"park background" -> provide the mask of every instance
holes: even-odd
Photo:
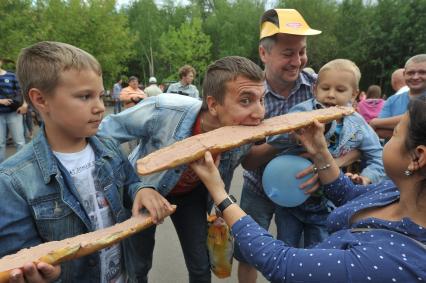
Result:
[[[221,57],[231,55],[246,56],[261,66],[257,51],[260,17],[267,7],[294,8],[300,11],[311,27],[322,31],[322,35],[310,37],[308,41],[309,66],[317,70],[330,59],[345,58],[353,60],[362,70],[361,88],[365,89],[372,84],[379,84],[387,95],[393,94],[389,82],[392,71],[402,66],[409,57],[426,51],[426,0],[288,0],[284,1],[258,0],[194,0],[178,1],[164,0],[160,1],[148,0],[0,0],[0,57],[15,61],[22,48],[42,40],[62,41],[79,47],[93,54],[103,66],[105,88],[109,89],[118,77],[136,75],[144,85],[150,76],[156,76],[159,82],[178,81],[177,69],[185,64],[193,65],[198,73],[195,83],[198,87],[202,84],[203,74],[208,64]],[[12,61],[4,67],[13,71],[15,67]]]

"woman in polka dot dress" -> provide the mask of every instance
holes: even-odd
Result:
[[[261,271],[266,278],[273,282],[345,282],[422,282],[426,280],[426,98],[411,100],[407,113],[395,129],[392,139],[385,145],[383,152],[383,161],[386,172],[390,180],[367,186],[355,185],[341,173],[329,152],[323,134],[324,126],[318,123],[299,132],[297,136],[312,156],[328,198],[338,206],[328,218],[328,228],[332,234],[323,242],[311,249],[291,248],[281,241],[276,240],[241,210],[238,205],[232,202],[224,189],[222,180],[210,154],[206,153],[204,160],[197,161],[191,165],[205,184],[215,202],[222,210],[224,218],[231,227],[235,240],[247,261]]]

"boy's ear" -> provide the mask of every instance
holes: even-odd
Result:
[[[217,115],[216,107],[218,103],[214,97],[212,96],[207,96],[207,99],[206,99],[208,107],[209,113],[214,116],[218,116]]]
[[[42,112],[46,112],[48,105],[48,104],[43,93],[38,89],[36,88],[31,88],[29,91],[28,95],[30,100],[34,106],[37,110]]]

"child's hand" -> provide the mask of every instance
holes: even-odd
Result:
[[[205,185],[209,191],[212,196],[216,192],[220,189],[224,190],[225,186],[219,172],[217,168],[220,162],[220,155],[214,163],[213,158],[210,152],[206,152],[204,158],[198,160],[190,164],[190,166],[199,177],[200,179]]]
[[[306,149],[308,153],[313,156],[326,151],[328,152],[327,145],[324,135],[324,125],[320,123],[316,120],[314,120],[314,124],[296,131],[295,135]]]
[[[363,185],[368,185],[372,183],[370,179],[368,177],[350,173],[345,173],[345,175],[349,177],[353,183]]]
[[[154,223],[157,224],[161,223],[165,217],[169,215],[173,210],[173,208],[169,202],[163,196],[153,189],[149,188],[143,188],[137,192],[133,205],[132,210],[132,214],[135,216],[139,214],[142,208],[146,208],[150,214],[152,218]]]
[[[22,283],[26,282],[33,283],[38,283],[51,282],[55,280],[60,276],[61,270],[60,265],[55,266],[42,262],[36,264],[32,263],[26,263],[22,269],[15,269],[10,272],[9,282],[17,282]]]

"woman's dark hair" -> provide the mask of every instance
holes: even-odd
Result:
[[[409,119],[408,130],[408,134],[405,140],[405,145],[407,150],[411,150],[415,149],[418,145],[426,145],[426,95],[424,94],[419,97],[411,100],[408,105]]]

